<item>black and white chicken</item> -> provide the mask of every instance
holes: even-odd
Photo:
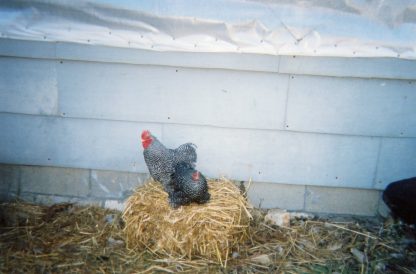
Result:
[[[201,204],[208,202],[210,198],[207,181],[203,174],[196,170],[190,165],[184,162],[180,162],[175,168],[175,171],[172,175],[172,182],[174,189],[171,202],[173,207],[177,207],[181,205],[186,205],[195,202]]]
[[[390,183],[384,191],[383,194],[383,200],[388,206],[391,210],[394,217],[398,217],[408,224],[412,224],[416,225],[416,177],[406,179]]]
[[[208,201],[210,197],[205,177],[198,171],[194,170],[197,159],[195,145],[191,143],[184,144],[175,149],[171,149],[167,148],[153,135],[148,130],[144,130],[141,135],[141,139],[144,150],[143,152],[145,162],[153,179],[161,183],[168,194],[171,206],[176,208],[180,205],[185,205],[191,202],[197,202],[202,203]]]

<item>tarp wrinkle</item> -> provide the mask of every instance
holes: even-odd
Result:
[[[175,0],[144,1],[124,0],[57,1],[43,0],[0,0],[0,30],[2,38],[83,43],[88,44],[165,51],[200,52],[229,52],[283,55],[331,56],[342,57],[392,57],[410,59],[416,59],[416,0],[385,1],[381,0],[364,1],[358,0],[313,0],[309,1],[295,0],[209,0]]]

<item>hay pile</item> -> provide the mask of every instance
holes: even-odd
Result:
[[[249,231],[249,240],[239,246],[232,254],[225,269],[217,261],[198,258],[191,259],[176,257],[169,254],[156,254],[145,248],[136,250],[126,249],[123,235],[124,225],[121,221],[121,213],[103,208],[61,204],[47,206],[19,203],[0,204],[0,273],[176,273],[323,273],[402,273],[407,274],[416,273],[416,243],[410,244],[408,228],[399,224],[366,218],[336,219],[292,220],[290,228],[284,228],[271,226],[264,222],[265,212],[257,209],[249,210],[253,217]]]
[[[121,228],[122,224],[120,213],[116,211],[95,207],[77,206],[70,203],[58,204],[50,206],[42,206],[18,202],[0,204],[0,273],[121,273],[125,270],[132,270],[120,264],[129,257],[127,251],[118,256],[117,251],[125,249]]]
[[[240,190],[230,181],[226,179],[208,181],[211,200],[205,204],[193,204],[173,209],[168,204],[167,194],[159,183],[151,180],[143,186],[138,188],[134,194],[128,199],[123,217],[126,224],[124,230],[126,238],[127,247],[134,249],[148,248],[153,253],[182,258],[186,256],[188,259],[202,257],[202,258],[218,260],[221,264],[226,264],[229,253],[238,249],[239,244],[248,239],[248,232],[251,216],[249,212],[250,206],[245,198],[241,195]]]

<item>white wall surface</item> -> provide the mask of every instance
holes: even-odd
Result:
[[[0,38],[0,163],[27,165],[39,165],[139,172],[146,172],[139,137],[142,129],[149,129],[167,145],[172,148],[190,140],[198,145],[199,169],[210,177],[228,176],[234,179],[288,184],[356,188],[383,189],[388,182],[416,175],[416,62],[401,59],[291,57],[248,54],[232,54],[156,52],[64,43],[32,42]]]

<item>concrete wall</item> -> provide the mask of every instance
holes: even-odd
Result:
[[[149,178],[149,174],[85,169],[64,168],[43,166],[23,166],[0,164],[0,199],[5,201],[10,200],[19,199],[35,203],[49,204],[65,202],[70,202],[84,204],[90,204],[107,207],[121,209],[123,208],[123,203],[136,187],[141,185]]]
[[[416,61],[396,59],[332,58],[235,54],[157,52],[62,43],[36,42],[0,39],[0,163],[8,164],[2,169],[28,169],[25,165],[67,168],[90,174],[94,171],[128,174],[146,173],[139,138],[142,129],[149,129],[167,145],[173,147],[190,140],[198,145],[199,169],[211,177],[227,176],[236,180],[254,180],[251,196],[253,203],[268,207],[283,207],[323,212],[371,214],[378,203],[379,193],[389,182],[416,175]],[[88,181],[88,194],[74,197],[92,197],[104,188],[112,192],[103,179],[96,179],[98,187],[94,188],[91,177]],[[50,187],[33,177],[33,183],[41,190],[20,191],[43,196]],[[68,195],[64,187],[55,189],[53,195]],[[22,190],[26,184],[21,180]]]
[[[146,173],[138,173],[89,169],[67,168],[43,166],[31,166],[0,164],[0,200],[10,200],[19,199],[35,203],[50,204],[65,202],[84,204],[90,204],[122,210],[126,200],[136,187],[142,185],[150,176]],[[256,182],[252,182],[249,187],[248,198],[254,206],[264,208],[279,207],[297,211],[304,211],[322,213],[329,213],[367,215],[373,215],[378,211],[380,194],[378,190],[327,187]]]

